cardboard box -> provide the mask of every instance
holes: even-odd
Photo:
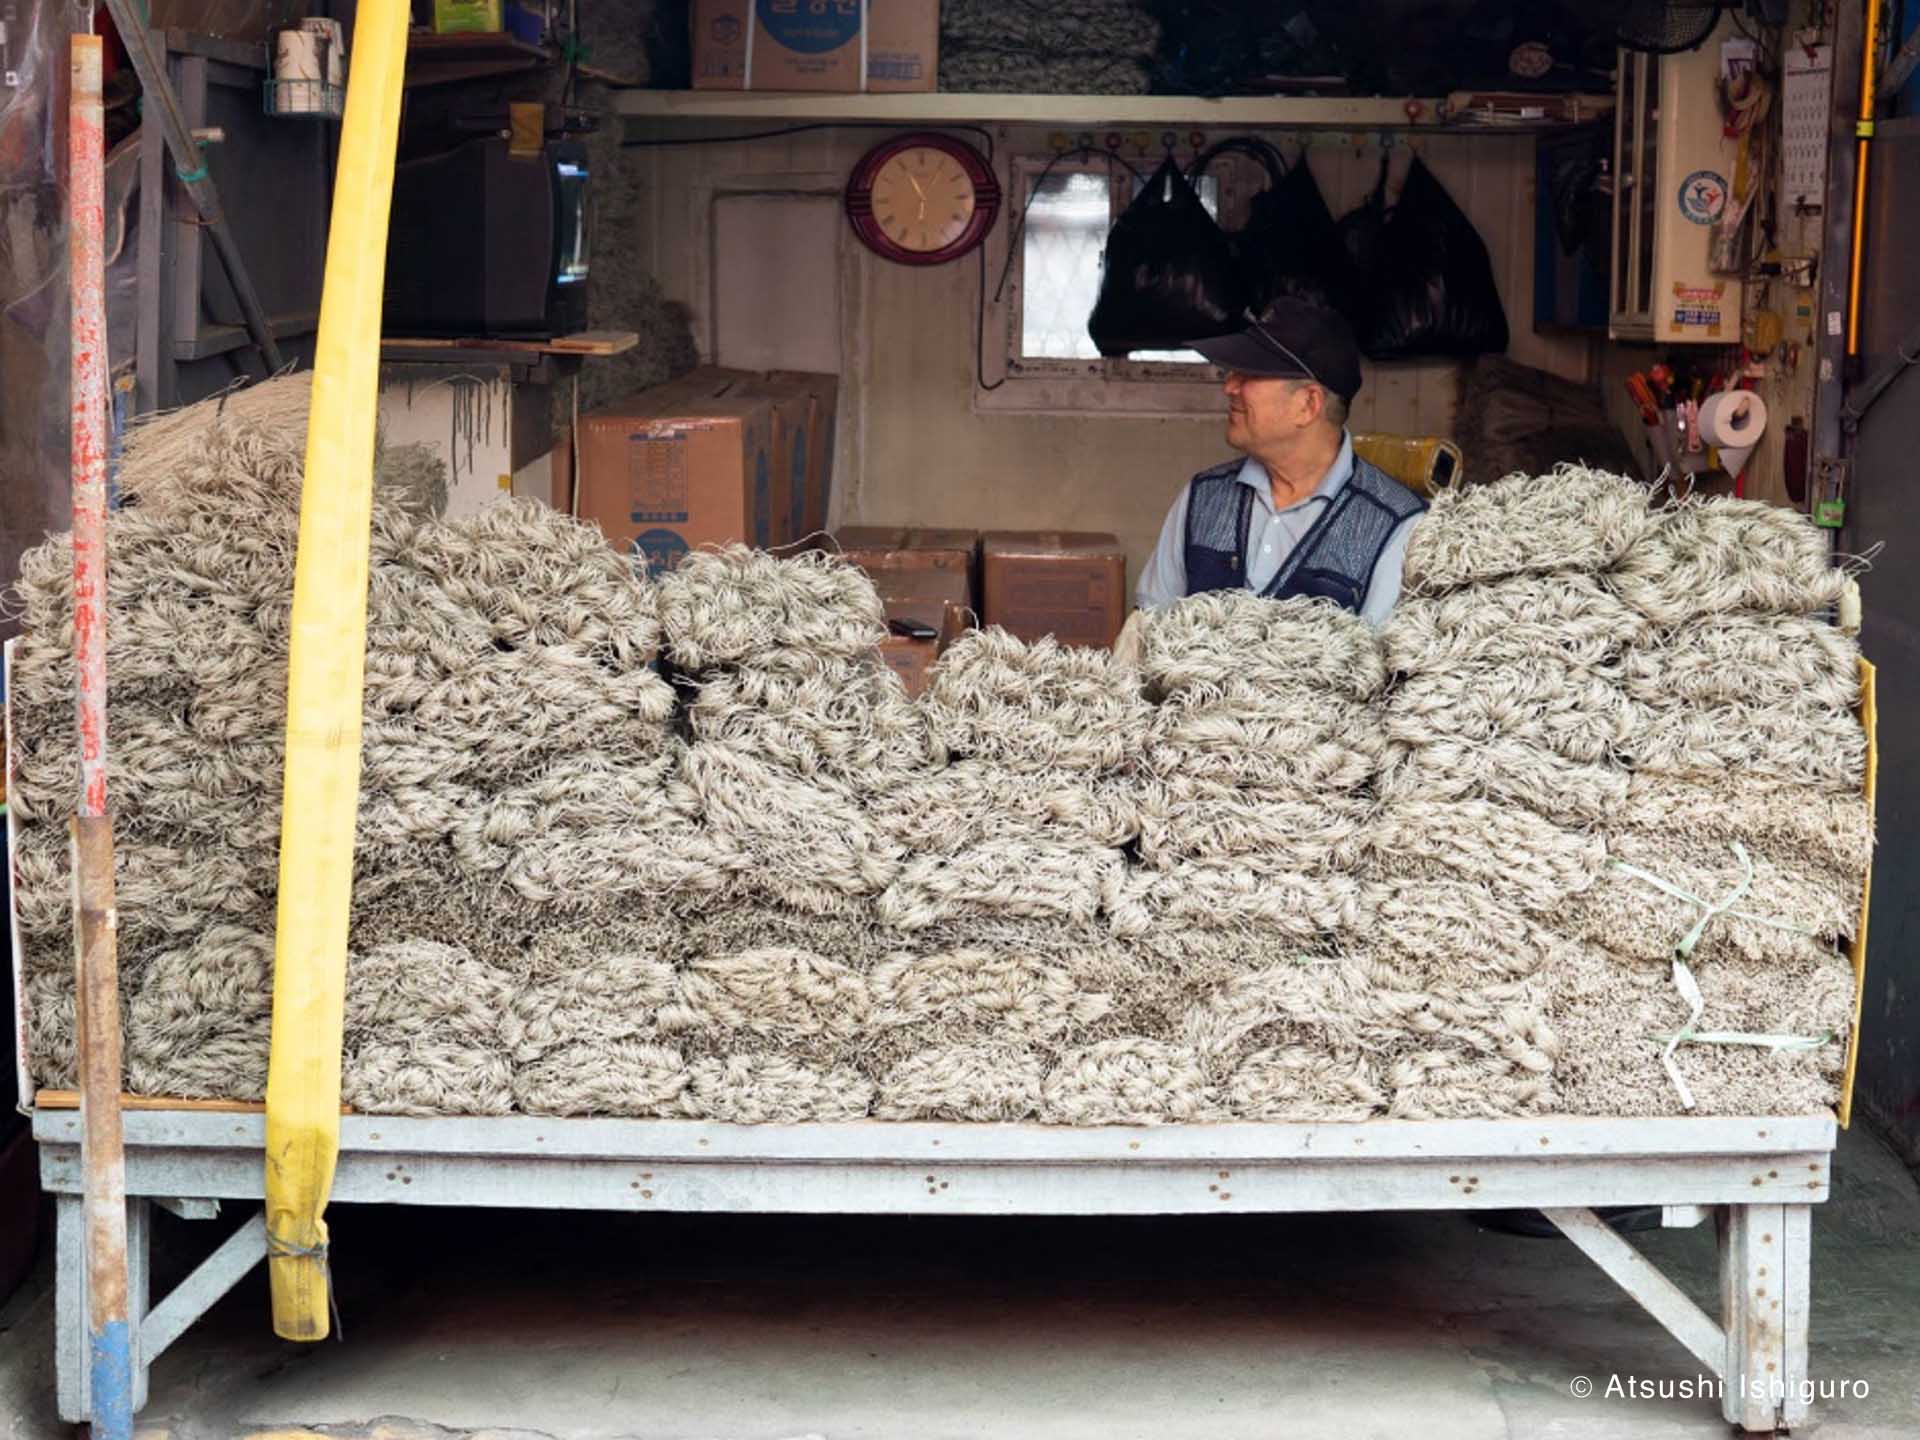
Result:
[[[778,422],[775,449],[775,527],[778,544],[796,543],[824,531],[834,436],[833,416],[838,392],[837,376],[797,371],[725,372],[741,375],[741,383],[774,402]]]
[[[825,531],[828,523],[832,473],[837,437],[838,376],[824,373],[776,370],[768,373],[771,380],[796,383],[804,387],[813,399],[809,419],[806,492],[800,512],[797,539]]]
[[[693,0],[692,11],[693,88],[854,92],[933,92],[936,88],[938,64],[938,0]]]
[[[868,573],[890,614],[938,627],[947,605],[977,613],[975,570],[979,534],[970,530],[909,527],[843,526],[834,536],[843,555]]]
[[[1086,533],[999,531],[982,536],[982,619],[985,624],[1000,625],[1026,641],[1052,635],[1065,644],[1107,647],[1117,638],[1127,616],[1126,553],[1115,535]]]
[[[776,421],[772,402],[747,384],[753,377],[710,368],[640,393],[580,418],[575,469],[581,518],[597,522],[612,543],[656,569],[670,569],[693,547],[737,541],[765,547],[775,535],[773,453]]]
[[[909,695],[917,696],[924,692],[932,666],[958,636],[970,627],[969,615],[957,607],[948,604],[944,609],[937,626],[938,634],[933,638],[891,636],[880,644],[880,652],[885,663],[899,675]]]

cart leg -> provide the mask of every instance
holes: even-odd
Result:
[[[56,1198],[56,1258],[55,1328],[57,1405],[62,1420],[79,1423],[89,1419],[89,1333],[86,1291],[86,1263],[81,1195],[60,1193]],[[147,1403],[148,1367],[138,1333],[148,1310],[149,1291],[150,1205],[146,1199],[130,1198],[127,1203],[128,1318],[133,1350],[133,1408],[136,1412]]]
[[[1771,1433],[1778,1427],[1804,1421],[1809,1408],[1804,1390],[1807,1374],[1811,1207],[1804,1205],[1733,1205],[1719,1212],[1719,1245],[1722,1310],[1726,1342],[1724,1416],[1730,1422],[1750,1432]]]

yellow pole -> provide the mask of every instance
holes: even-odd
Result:
[[[330,1332],[330,1293],[324,1213],[337,1159],[346,950],[359,779],[373,462],[384,263],[398,132],[409,8],[405,0],[362,0],[357,13],[325,269],[302,497],[292,618],[271,1053],[267,1095],[266,1206],[274,1329],[285,1340],[321,1340]]]
[[[1871,139],[1874,133],[1877,81],[1876,66],[1878,30],[1881,12],[1881,0],[1868,0],[1865,24],[1859,116],[1856,127],[1857,155],[1851,238],[1849,293],[1846,338],[1846,355],[1850,358],[1859,354],[1859,314],[1863,272],[1862,263]]]

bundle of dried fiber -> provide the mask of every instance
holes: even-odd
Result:
[[[1861,793],[1864,783],[1868,739],[1852,712],[1813,705],[1759,706],[1724,704],[1709,706],[1640,706],[1630,742],[1623,746],[1636,770],[1680,775],[1719,770],[1773,781],[1814,785],[1845,793]]]
[[[1101,1019],[1114,1007],[1111,994],[1084,989],[1072,968],[1023,950],[964,948],[895,953],[879,964],[869,977],[873,1024],[880,1029],[925,1025],[931,1031],[969,1031],[978,1027],[1030,1039],[1046,1039]]]
[[[1657,832],[1682,842],[1723,845],[1738,839],[1751,850],[1800,857],[1805,863],[1830,867],[1848,875],[1864,875],[1872,859],[1874,840],[1873,812],[1862,795],[1718,770],[1687,774],[1633,774],[1616,821],[1621,829]]]
[[[1256,1121],[1357,1121],[1372,1118],[1387,1109],[1387,1092],[1371,1058],[1357,1051],[1329,1051],[1313,1045],[1288,1045],[1259,1049],[1244,1057],[1220,1087],[1221,1104],[1232,1118]]]
[[[660,648],[656,592],[622,553],[607,545],[597,528],[579,523],[554,508],[526,498],[505,498],[471,515],[413,529],[404,552],[390,563],[421,574],[455,615],[480,617],[496,643],[520,648],[561,647],[586,652],[609,669],[625,671],[647,664]]]
[[[126,1072],[135,1093],[189,1098],[263,1100],[269,1059],[274,947],[270,936],[235,925],[215,925],[201,933],[186,947],[161,953],[147,966],[128,1004],[125,1024]]]
[[[1522,740],[1501,739],[1481,741],[1438,739],[1391,748],[1374,783],[1377,796],[1389,807],[1406,802],[1480,800],[1530,809],[1560,824],[1575,828],[1609,821],[1621,813],[1634,776],[1616,764],[1582,764]]]
[[[643,895],[661,900],[712,895],[747,865],[747,853],[727,832],[698,825],[699,795],[675,783],[682,752],[677,749],[641,768],[624,768],[589,754],[554,767],[540,777],[501,792],[459,819],[448,836],[456,862],[475,876],[499,875],[507,888],[527,902],[566,910],[602,908],[620,898]]]
[[[523,977],[479,961],[463,946],[404,939],[349,956],[343,1062],[343,1101],[366,1113],[487,1115],[508,1113],[512,1107],[511,1066],[501,1024]]]
[[[1397,879],[1369,885],[1369,904],[1375,920],[1362,947],[1349,953],[1365,955],[1369,979],[1394,989],[1415,990],[1433,982],[1492,983],[1527,976],[1554,962],[1573,942],[1533,921],[1522,909],[1496,900],[1483,886],[1457,879]]]
[[[1128,778],[1078,772],[1063,775],[1007,770],[981,760],[960,760],[946,767],[911,776],[866,796],[866,810],[888,835],[911,850],[948,854],[1006,840],[1052,838],[1056,841],[1108,848],[1120,848],[1138,836],[1140,829],[1140,785]]]
[[[801,777],[819,777],[839,787],[882,795],[924,773],[939,760],[924,716],[909,700],[898,676],[872,656],[853,661],[823,656],[813,669],[743,667],[703,675],[687,714],[694,737],[747,749]]]
[[[1381,1085],[1390,1094],[1386,1114],[1398,1119],[1499,1118],[1537,1114],[1557,1108],[1551,1074],[1533,1071],[1500,1055],[1461,1049],[1419,1049],[1400,1054],[1380,1065]]]
[[[1202,778],[1178,778],[1145,786],[1141,791],[1139,856],[1144,863],[1162,870],[1183,860],[1260,857],[1302,872],[1352,868],[1373,803],[1336,793],[1318,797],[1295,789],[1244,787]]]
[[[1456,590],[1431,598],[1402,600],[1380,633],[1388,668],[1400,674],[1413,674],[1475,664],[1513,665],[1552,659],[1574,668],[1604,666],[1651,633],[1652,623],[1613,594],[1601,577],[1573,571],[1552,574],[1520,576]]]
[[[1837,1103],[1854,1007],[1854,977],[1845,959],[1834,955],[1806,956],[1786,965],[1720,959],[1694,971],[1706,1006],[1692,1028],[1696,1033],[1766,1036],[1802,1043],[1775,1047],[1695,1041],[1679,1043],[1671,1057],[1696,1102],[1689,1113],[1661,1062],[1668,1038],[1688,1025],[1691,1009],[1673,983],[1668,966],[1627,964],[1595,948],[1545,975],[1549,1023],[1562,1044],[1554,1073],[1555,1109],[1561,1113],[1622,1116],[1680,1115],[1778,1115],[1823,1113]]]
[[[1008,1043],[930,1047],[908,1055],[883,1073],[874,1090],[873,1113],[879,1119],[1003,1122],[1031,1119],[1041,1110],[1045,1061],[1037,1054]]]
[[[1613,589],[1628,605],[1660,625],[1680,626],[1698,617],[1750,611],[1810,616],[1837,603],[1848,584],[1848,572],[1833,565],[1827,535],[1799,512],[1757,501],[1716,498],[1683,503],[1660,513],[1654,525],[1623,555],[1608,579]]]
[[[1517,575],[1573,571],[1596,572],[1610,568],[1652,524],[1646,487],[1635,479],[1565,463],[1545,476],[1513,475],[1489,484],[1448,491],[1436,497],[1410,535],[1403,574],[1403,590],[1409,596],[1427,596]]]
[[[1300,711],[1272,709],[1254,713],[1161,707],[1149,723],[1142,767],[1160,779],[1189,776],[1289,789],[1307,793],[1361,789],[1370,780],[1386,748],[1377,713],[1371,707],[1347,701]]]
[[[1198,1053],[1189,1046],[1138,1037],[1124,1037],[1069,1050],[1048,1071],[1043,1080],[1040,1119],[1047,1123],[1069,1125],[1146,1125],[1212,1118],[1217,1111],[1217,1098],[1206,1079]]]
[[[564,1045],[652,1037],[657,1033],[660,1011],[675,995],[671,926],[661,921],[648,925],[617,928],[613,931],[544,929],[531,939],[526,982],[516,988],[501,1020],[502,1038],[515,1062],[529,1063]]]
[[[1591,888],[1568,901],[1554,921],[1566,932],[1604,946],[1619,955],[1654,962],[1669,956],[1707,913],[1738,892],[1738,898],[1706,924],[1694,954],[1709,960],[1727,956],[1785,963],[1811,952],[1829,952],[1856,928],[1865,871],[1846,872],[1812,861],[1798,852],[1749,849],[1744,863],[1729,841],[1689,841],[1661,832],[1615,831],[1606,838],[1610,864]]]
[[[1594,884],[1606,862],[1606,846],[1599,836],[1565,828],[1525,810],[1477,801],[1405,801],[1381,807],[1369,830],[1363,868],[1372,878],[1462,879],[1483,886],[1496,901],[1536,913],[1550,912]]]
[[[1052,57],[997,48],[979,51],[942,52],[938,87],[945,92],[1007,93],[1008,87],[1016,87],[1015,93],[1073,95],[1146,95],[1153,89],[1152,71],[1146,61],[1127,56],[1092,55]]]
[[[814,551],[783,559],[736,543],[716,549],[691,552],[656,582],[659,615],[667,653],[679,667],[695,672],[753,661],[773,653],[795,651],[809,656],[862,657],[886,637],[885,617],[877,594],[863,570],[834,556]]]
[[[853,1068],[842,1065],[821,1066],[805,1064],[780,1055],[738,1055],[694,1062],[689,1068],[689,1084],[678,1098],[678,1114],[739,1124],[786,1124],[863,1119],[869,1112],[875,1087]]]
[[[515,1109],[528,1114],[567,1116],[603,1115],[636,1117],[671,1116],[683,1113],[679,1101],[691,1078],[680,1052],[643,1038],[617,1038],[567,1043],[551,1049],[535,1061],[515,1065],[512,1082]]]
[[[746,1031],[786,1043],[822,1036],[843,1043],[867,1027],[874,1007],[865,977],[843,963],[805,950],[770,947],[731,954],[706,955],[691,959],[676,975],[674,996],[659,1012],[660,1029],[669,1034],[690,1031]]]
[[[885,890],[899,872],[902,850],[879,830],[849,794],[803,780],[733,743],[703,742],[686,748],[682,772],[706,832],[747,858],[740,882],[784,905],[825,914],[847,909],[850,903]]]
[[[1160,27],[1149,7],[1134,0],[1096,0],[1068,11],[1034,0],[947,0],[940,10],[941,50],[994,47],[1025,56],[1085,53],[1125,53],[1149,58],[1160,43]]]
[[[1329,1052],[1353,1051],[1358,1040],[1347,973],[1335,959],[1300,956],[1278,963],[1244,970],[1217,984],[1195,990],[1178,1026],[1178,1038],[1199,1056],[1206,1071],[1218,1078],[1230,1073],[1251,1053],[1264,1048],[1309,1046]]]
[[[1702,617],[1627,651],[1622,662],[1622,681],[1632,698],[1652,705],[1693,704],[1732,704],[1770,708],[1809,706],[1851,711],[1859,701],[1858,639],[1819,617],[1771,614],[1730,614]]]
[[[1005,769],[1031,772],[1112,771],[1126,770],[1140,754],[1150,710],[1141,694],[1139,672],[1101,649],[1063,646],[1050,637],[1028,644],[996,626],[960,636],[934,665],[921,702],[937,739],[957,758],[975,758]]]
[[[1162,869],[1113,872],[1104,905],[1117,936],[1146,938],[1157,931],[1208,930],[1264,932],[1273,937],[1305,942],[1354,930],[1365,918],[1363,885],[1354,875],[1334,872],[1305,873],[1272,864],[1263,857],[1248,857],[1233,861],[1178,861]]]
[[[875,912],[882,922],[904,932],[922,930],[942,922],[970,916],[1053,917],[1082,924],[1096,917],[1104,896],[1126,869],[1121,852],[1088,846],[1010,839],[951,854],[914,854],[905,859],[894,882],[879,897]]]
[[[1500,664],[1466,664],[1404,676],[1383,701],[1383,728],[1390,740],[1414,747],[1438,738],[1469,742],[1513,741],[1580,764],[1605,764],[1631,742],[1640,712],[1611,669],[1572,667],[1555,658]]]
[[[1385,669],[1376,632],[1366,621],[1330,601],[1302,598],[1271,600],[1245,590],[1204,592],[1150,613],[1145,625],[1142,673],[1151,693],[1159,699],[1199,708],[1232,691],[1257,696],[1271,709],[1287,709],[1295,700],[1310,704],[1327,695],[1366,702],[1385,684]]]

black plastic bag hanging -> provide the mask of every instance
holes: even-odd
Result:
[[[1122,356],[1134,350],[1179,349],[1195,341],[1239,330],[1250,301],[1227,239],[1171,156],[1117,219],[1107,238],[1100,293],[1088,323],[1089,334],[1103,356]]]
[[[1357,303],[1359,291],[1354,270],[1343,249],[1332,216],[1303,156],[1290,167],[1270,143],[1250,137],[1233,137],[1216,143],[1196,158],[1189,173],[1196,180],[1220,153],[1242,153],[1254,159],[1267,171],[1268,185],[1251,199],[1246,226],[1227,235],[1255,312],[1262,311],[1271,300],[1284,298],[1304,300],[1350,314]]]
[[[1364,323],[1356,326],[1364,355],[1377,360],[1438,356],[1458,357],[1506,351],[1510,331],[1485,246],[1471,222],[1417,156],[1412,161],[1398,199],[1379,226],[1368,260]],[[1378,216],[1384,196],[1378,192],[1368,203]]]

